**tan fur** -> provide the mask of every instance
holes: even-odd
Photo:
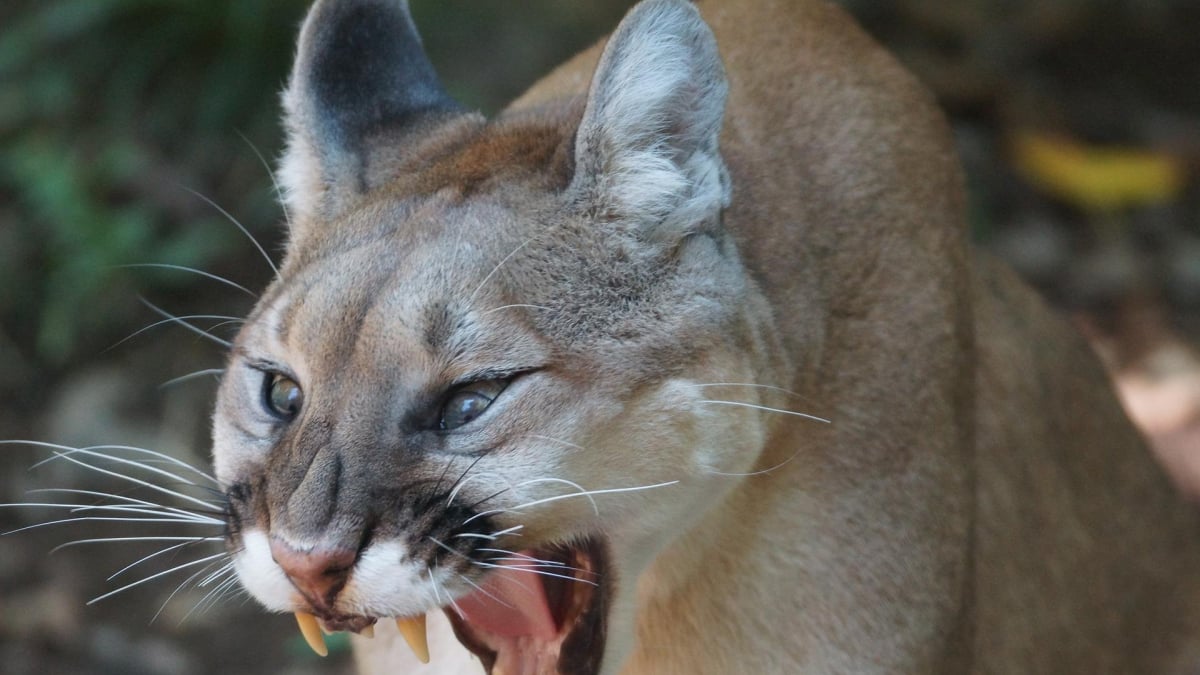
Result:
[[[520,515],[529,543],[604,531],[614,551],[616,588],[602,673],[1177,673],[1200,668],[1197,520],[1174,494],[1120,410],[1086,345],[1006,271],[971,250],[964,237],[962,179],[945,123],[924,89],[838,9],[816,0],[727,0],[700,4],[719,47],[730,87],[719,148],[733,193],[716,236],[636,230],[618,200],[591,196],[606,188],[582,186],[574,129],[594,111],[587,93],[603,46],[588,50],[537,84],[495,122],[465,116],[405,142],[405,153],[380,160],[366,190],[299,214],[282,274],[239,338],[236,353],[286,362],[306,389],[305,412],[281,438],[250,443],[243,432],[248,385],[227,376],[215,424],[218,476],[227,483],[259,482],[268,496],[256,505],[276,535],[307,546],[356,537],[366,498],[320,477],[346,448],[385,448],[367,470],[350,462],[338,471],[393,474],[406,486],[466,467],[470,460],[431,455],[396,426],[396,417],[473,367],[540,365],[545,370],[515,381],[481,442],[498,449],[480,462],[480,495],[526,477],[553,476],[598,489],[680,481],[660,490],[599,496],[595,514],[583,499],[567,499]],[[355,644],[363,672],[467,672],[471,660],[436,619],[432,665],[418,668],[389,629]],[[718,398],[808,413],[832,422],[702,402]],[[431,610],[417,585],[396,613]],[[434,308],[466,297],[466,312],[444,321]],[[603,204],[573,214],[562,205],[570,196]],[[525,489],[527,499],[563,494],[561,485]],[[673,275],[690,280],[695,297],[668,288]],[[624,301],[603,294],[608,284],[626,284]]]

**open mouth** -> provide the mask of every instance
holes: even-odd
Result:
[[[591,675],[599,672],[605,643],[611,584],[604,581],[608,570],[607,550],[599,540],[591,538],[572,545],[525,550],[497,557],[487,564],[494,568],[480,581],[476,591],[443,608],[460,642],[481,660],[487,673],[510,675]],[[319,654],[325,651],[321,632],[347,631],[371,635],[376,618],[356,616],[314,616],[297,612],[302,635]],[[401,633],[419,659],[426,663],[437,656],[429,654],[425,629],[425,616],[395,619]]]

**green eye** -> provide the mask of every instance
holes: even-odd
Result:
[[[270,413],[282,419],[289,420],[295,417],[302,407],[304,395],[298,383],[286,376],[276,373],[267,373],[264,382],[264,405]]]
[[[468,424],[478,418],[485,411],[508,384],[508,380],[484,380],[466,384],[451,392],[442,405],[438,427],[443,430],[453,430]]]

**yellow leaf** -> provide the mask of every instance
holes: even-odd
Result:
[[[1165,202],[1175,197],[1185,185],[1184,167],[1177,159],[1168,155],[1134,148],[1088,146],[1068,139],[1035,133],[1023,132],[1014,135],[1012,145],[1016,167],[1024,176],[1038,187],[1079,208],[1094,211],[1111,211],[1138,205]]]

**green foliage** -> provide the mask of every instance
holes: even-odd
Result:
[[[127,264],[153,262],[231,271],[235,275],[266,269],[243,237],[191,189],[221,205],[261,238],[277,241],[280,215],[262,155],[270,160],[279,154],[278,94],[286,81],[296,32],[310,0],[0,0],[0,342],[19,344],[36,367],[60,366],[96,353],[146,317],[135,301],[138,287],[189,298],[210,283],[196,277],[120,267]],[[596,0],[585,4],[555,0],[413,0],[413,10],[434,61],[453,93],[469,106],[494,111],[536,77],[610,28],[633,0]],[[264,280],[242,278],[249,286]]]
[[[12,4],[0,11],[0,188],[0,250],[0,312],[4,332],[31,347],[38,362],[62,363],[75,353],[83,336],[105,338],[112,327],[114,295],[131,298],[129,263],[153,262],[202,267],[226,256],[245,255],[247,247],[240,234],[189,189],[207,195],[255,230],[263,233],[279,215],[271,197],[269,173],[241,133],[272,155],[278,152],[277,94],[286,77],[294,32],[307,2],[300,0],[37,0]],[[155,287],[195,283],[184,276],[156,276]]]

